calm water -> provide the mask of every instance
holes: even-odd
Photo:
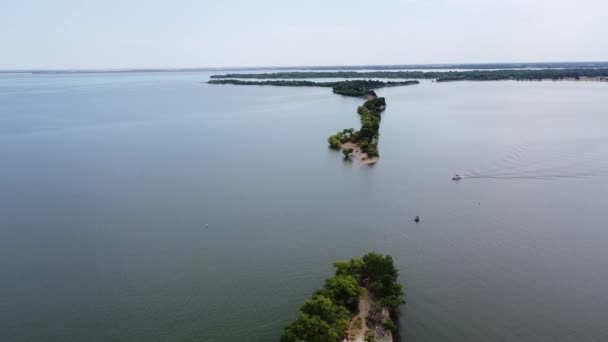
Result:
[[[329,89],[219,86],[203,84],[209,73],[130,73],[83,75],[0,75],[0,341],[276,341],[285,323],[295,318],[300,303],[331,274],[331,263],[373,250],[394,255],[409,297],[399,324],[405,341],[608,341],[608,248],[608,112],[608,84],[575,82],[504,82],[424,84],[378,91],[389,102],[381,126],[380,163],[370,168],[342,161],[340,154],[327,149],[326,137],[344,127],[358,127],[356,108],[362,100],[333,95]],[[455,184],[450,177],[457,172],[469,177]],[[417,214],[423,221],[412,223]]]

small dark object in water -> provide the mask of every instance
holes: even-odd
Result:
[[[416,216],[414,220],[417,224],[420,220],[419,216]]]

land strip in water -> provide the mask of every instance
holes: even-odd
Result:
[[[377,96],[373,90],[370,90],[367,95],[367,100],[363,105],[358,107],[357,111],[360,116],[361,125],[361,129],[357,131],[351,128],[340,131],[328,138],[328,142],[331,148],[338,149],[342,149],[346,158],[352,157],[364,164],[372,164],[378,161],[379,156],[378,145],[381,116],[381,112],[386,108],[386,103],[385,98]]]
[[[234,78],[245,79],[295,79],[318,78],[370,78],[401,79],[426,79],[435,80],[439,82],[452,81],[462,81],[466,80],[473,81],[514,80],[522,81],[531,80],[583,80],[608,81],[608,68],[572,68],[570,69],[522,69],[488,70],[448,71],[379,71],[357,72],[359,71],[296,72],[254,73],[213,75],[211,78],[234,79]]]

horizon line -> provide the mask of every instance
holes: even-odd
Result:
[[[563,61],[559,62],[486,62],[478,63],[474,62],[466,63],[430,63],[426,64],[422,63],[408,64],[359,64],[351,65],[347,64],[341,65],[301,65],[279,66],[240,66],[218,67],[166,67],[126,68],[29,68],[7,69],[0,69],[0,73],[101,73],[124,72],[174,72],[209,71],[236,70],[280,70],[299,69],[320,70],[343,69],[388,69],[430,69],[453,68],[461,67],[462,69],[489,68],[492,66],[501,66],[509,68],[525,67],[560,66],[575,66],[586,65],[590,67],[608,67],[608,61]]]

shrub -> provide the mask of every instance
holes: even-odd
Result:
[[[351,148],[346,148],[342,151],[343,153],[345,158],[349,158],[353,152],[353,149]]]

